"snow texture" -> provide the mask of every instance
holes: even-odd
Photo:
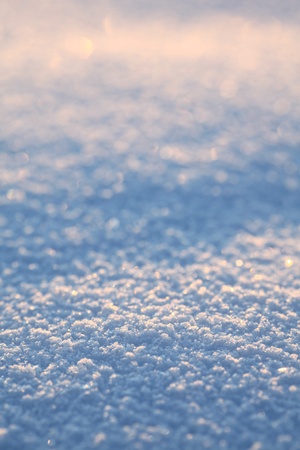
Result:
[[[1,48],[0,251],[0,348],[0,450],[95,450],[203,450],[300,450],[299,277],[300,245],[299,123],[300,113],[299,2],[266,2],[209,1],[167,2],[142,2],[138,9],[133,1],[45,2],[1,2]]]

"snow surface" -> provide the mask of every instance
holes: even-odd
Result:
[[[300,111],[299,2],[271,2],[188,2],[184,13],[180,1],[163,4],[144,2],[140,9],[132,2],[89,2],[89,6],[66,0],[59,1],[1,3],[1,89],[0,234],[1,375],[0,450],[178,449],[300,450],[299,277],[300,245],[299,123]]]

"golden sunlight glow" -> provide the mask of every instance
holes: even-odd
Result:
[[[73,37],[68,37],[65,41],[64,49],[71,55],[82,59],[86,59],[90,57],[93,53],[94,51],[94,46],[92,41],[88,38],[84,36],[71,36]]]
[[[285,262],[285,267],[287,267],[287,268],[291,267],[294,263],[292,259],[287,259]]]
[[[261,22],[240,17],[221,14],[212,17],[200,18],[190,23],[175,23],[164,18],[152,20],[129,20],[108,14],[91,24],[81,23],[78,17],[66,26],[61,17],[57,17],[58,26],[55,30],[47,28],[46,24],[40,23],[37,16],[32,16],[30,29],[19,24],[19,32],[11,38],[0,39],[1,61],[4,67],[13,71],[17,69],[20,74],[28,62],[28,54],[35,67],[35,73],[40,73],[38,69],[46,66],[60,76],[73,69],[74,60],[85,61],[92,57],[95,63],[108,58],[136,63],[138,58],[151,63],[157,68],[151,76],[159,78],[167,63],[181,64],[184,71],[184,63],[203,63],[203,70],[195,75],[203,86],[217,86],[218,92],[224,99],[238,98],[244,80],[252,80],[255,70],[255,82],[261,84],[269,82],[268,74],[272,72],[272,77],[291,87],[295,95],[300,96],[299,84],[294,81],[298,78],[300,28],[295,24],[279,23],[271,19]],[[279,117],[287,114],[293,106],[290,100],[280,95],[272,104],[273,110]],[[216,158],[214,150],[211,159]],[[170,84],[169,90],[173,89]]]
[[[103,18],[101,30],[94,30],[93,38],[97,44],[97,48],[102,55],[123,56],[140,55],[144,57],[162,57],[175,60],[181,59],[185,60],[203,58],[216,59],[220,58],[243,69],[252,70],[262,63],[263,59],[268,58],[289,60],[296,55],[296,43],[299,37],[299,29],[292,25],[287,26],[270,21],[262,24],[246,20],[241,17],[225,16],[211,18],[186,26],[162,21],[138,23],[128,23],[114,17],[113,28],[110,16]],[[236,79],[224,79],[221,89],[221,95],[227,98],[234,96],[237,89]],[[276,105],[277,110],[285,109],[286,105]]]

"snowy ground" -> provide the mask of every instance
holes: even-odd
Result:
[[[144,2],[138,9],[133,1],[94,1],[85,5],[67,0],[55,2],[1,2],[0,46],[1,50],[0,247],[1,362],[0,367],[0,450],[149,449],[300,450],[299,277],[300,245],[299,123],[300,112],[299,1],[279,2],[204,2],[158,2]]]

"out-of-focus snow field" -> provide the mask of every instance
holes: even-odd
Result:
[[[300,241],[299,127],[300,113],[299,2],[211,2],[156,2],[74,2],[2,1],[0,6],[1,92],[0,207],[0,289],[1,321],[0,450],[167,449],[300,450],[299,277]]]

